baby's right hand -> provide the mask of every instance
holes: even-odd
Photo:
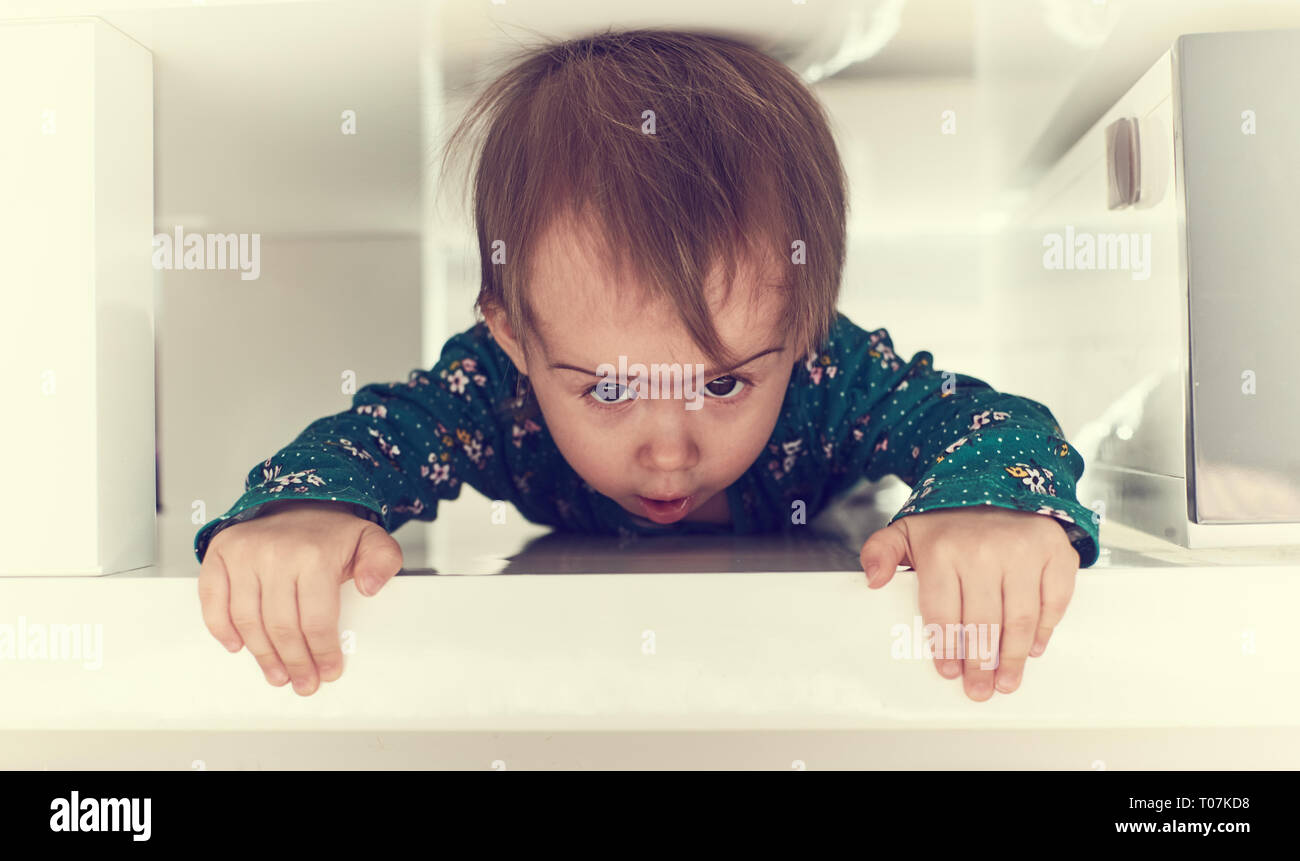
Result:
[[[321,680],[334,681],[342,674],[343,659],[338,628],[339,586],[351,577],[363,595],[375,595],[403,565],[401,548],[383,527],[353,514],[347,504],[327,501],[301,500],[271,503],[259,516],[223,529],[210,541],[201,566],[198,585],[204,621],[209,631],[232,653],[246,644],[272,686],[280,686],[292,679],[296,693],[305,696],[315,693]]]

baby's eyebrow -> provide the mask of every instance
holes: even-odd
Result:
[[[759,352],[726,369],[710,369],[703,375],[709,379],[716,379],[748,364],[763,356],[773,353],[779,353],[784,351],[784,346],[773,346]],[[562,369],[574,371],[599,378],[604,376],[593,371],[573,365],[564,363],[551,363],[549,367],[553,369]]]

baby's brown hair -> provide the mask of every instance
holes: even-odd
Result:
[[[730,367],[736,360],[717,333],[702,286],[720,260],[726,285],[731,285],[743,260],[762,268],[774,264],[787,298],[781,331],[789,332],[797,349],[810,352],[822,343],[834,318],[845,251],[846,181],[824,108],[791,69],[752,46],[732,37],[666,30],[640,29],[600,34],[527,50],[473,102],[447,143],[442,166],[461,139],[486,118],[487,130],[474,173],[474,211],[481,262],[481,285],[476,308],[500,308],[517,337],[523,342],[536,327],[525,289],[540,236],[558,219],[582,214],[600,238],[603,259],[629,283],[644,280],[652,297],[669,300],[695,342],[718,367]],[[504,241],[506,266],[493,263],[494,242]],[[796,240],[804,243],[804,264],[793,263]]]

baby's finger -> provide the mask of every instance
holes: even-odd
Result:
[[[1072,596],[1078,569],[1079,555],[1072,549],[1054,554],[1049,560],[1044,570],[1041,587],[1042,603],[1034,645],[1029,653],[1034,656],[1042,656],[1053,630],[1061,622]]]
[[[1031,645],[1034,640],[1041,609],[1040,581],[1043,569],[1041,565],[1028,568],[1015,568],[1005,572],[1002,591],[1003,611],[999,665],[996,672],[996,689],[1009,694],[1019,686]]]
[[[918,571],[918,601],[923,623],[928,629],[930,625],[938,626],[934,638],[934,657],[936,668],[945,678],[956,679],[961,673],[961,663],[956,659],[959,653],[958,644],[951,632],[957,631],[961,616],[961,588],[954,566],[940,563],[936,565],[927,565],[924,571]]]
[[[198,588],[203,619],[208,630],[228,651],[237,652],[244,644],[230,617],[230,586],[226,568],[219,554],[209,548],[202,563],[198,579]]]
[[[298,594],[299,610],[303,631],[314,662],[322,681],[334,681],[342,674],[343,662],[338,627],[340,600],[339,576],[337,572],[322,571],[305,574],[299,579]]]
[[[1002,617],[1002,596],[999,581],[986,576],[978,575],[963,577],[959,568],[962,592],[962,621],[965,646],[964,673],[964,687],[968,696],[980,702],[992,697],[994,678],[998,655],[998,638],[995,634],[999,629]]]
[[[280,686],[288,682],[290,677],[274,648],[263,624],[261,602],[261,586],[256,574],[242,566],[231,571],[231,595],[230,610],[232,621],[271,685]]]
[[[301,629],[297,592],[298,577],[277,576],[264,583],[263,617],[268,634],[292,680],[295,692],[304,696],[313,693],[318,686],[317,671]]]

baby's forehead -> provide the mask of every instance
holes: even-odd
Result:
[[[538,302],[532,306],[539,344],[549,361],[616,361],[620,354],[650,361],[709,362],[671,301],[636,294],[633,290],[610,290],[605,293],[593,286],[568,284],[563,292],[570,294],[569,301]],[[726,300],[710,302],[712,320],[723,343],[734,351],[751,353],[769,347],[781,335],[784,304],[776,290],[764,290],[752,284],[737,285]]]
[[[544,314],[557,322],[590,320],[599,316],[634,315],[644,319],[678,320],[675,303],[703,301],[715,317],[744,317],[750,325],[759,325],[782,313],[784,306],[783,282],[779,270],[773,267],[762,268],[747,260],[738,260],[729,285],[721,260],[714,263],[703,284],[670,288],[659,284],[643,270],[625,262],[620,265],[596,259],[589,250],[567,255],[544,252],[539,254],[526,288],[529,303],[536,314]]]

